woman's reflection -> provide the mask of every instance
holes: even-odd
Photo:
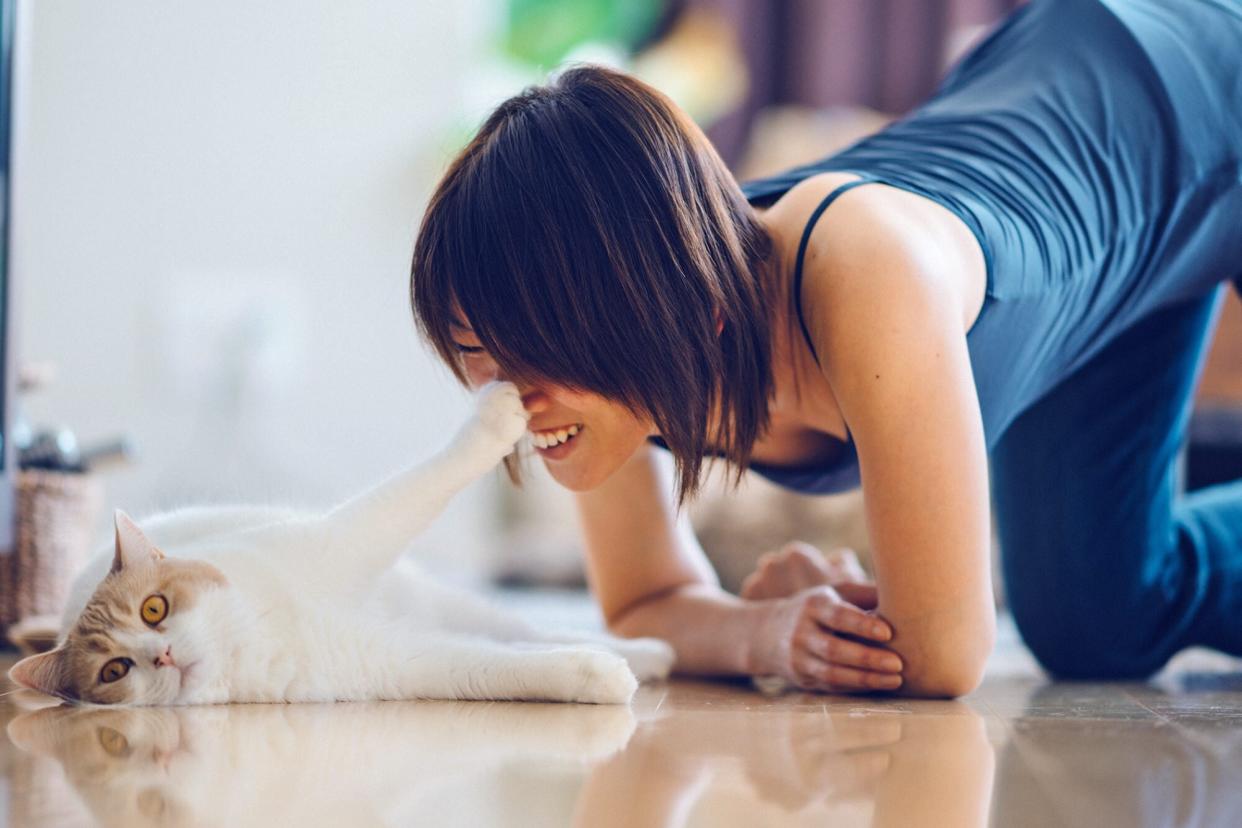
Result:
[[[981,716],[960,702],[933,702],[869,707],[865,704],[802,707],[793,696],[789,706],[745,710],[682,710],[641,725],[625,751],[602,763],[589,777],[578,804],[576,823],[582,826],[676,826],[685,824],[692,812],[704,824],[778,824],[785,820],[801,823],[807,816],[883,826],[984,826],[987,821],[994,757]]]

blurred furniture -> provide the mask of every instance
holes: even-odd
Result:
[[[904,113],[932,93],[949,65],[992,25],[1021,4],[1020,0],[765,0],[686,0],[688,7],[715,10],[735,24],[750,79],[749,95],[737,111],[713,124],[707,132],[727,162],[734,164],[742,154],[757,114],[771,105],[799,105],[813,108],[860,106],[893,114]]]
[[[17,473],[17,507],[16,546],[12,553],[0,558],[0,633],[21,623],[36,620],[42,626],[56,626],[74,576],[85,562],[90,549],[95,524],[102,501],[102,491],[97,477],[88,473],[25,469]]]
[[[5,565],[12,553],[14,517],[14,483],[16,456],[12,440],[13,400],[15,385],[13,347],[15,340],[10,322],[13,272],[10,266],[12,259],[9,243],[11,235],[11,175],[14,96],[18,86],[13,77],[15,46],[20,40],[16,30],[16,0],[0,0],[0,566]]]

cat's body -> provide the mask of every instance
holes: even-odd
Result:
[[[119,512],[116,539],[77,579],[66,612],[65,632],[56,651],[20,662],[10,673],[18,683],[78,702],[143,704],[191,704],[428,698],[447,699],[525,699],[619,703],[629,700],[638,678],[663,677],[672,663],[672,652],[663,642],[546,634],[466,593],[436,584],[399,556],[457,491],[496,465],[525,431],[525,415],[513,386],[492,386],[481,395],[478,416],[436,457],[323,514],[248,507],[186,509],[145,520],[141,529]]]

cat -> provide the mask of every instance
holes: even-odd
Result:
[[[437,584],[400,557],[412,539],[441,512],[453,494],[498,465],[526,432],[528,418],[515,385],[493,382],[479,392],[475,415],[440,454],[321,514],[255,507],[198,507],[151,517],[141,527],[120,509],[115,516],[115,540],[74,580],[57,648],[19,661],[8,673],[15,683],[71,702],[136,705],[185,705],[239,702],[314,702],[405,699],[522,700],[625,704],[640,681],[665,677],[675,657],[662,640],[544,633],[468,593]]]

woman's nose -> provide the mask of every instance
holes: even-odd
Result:
[[[525,387],[519,385],[518,387],[523,406],[529,414],[534,415],[543,412],[549,408],[551,402],[547,394],[537,388]]]
[[[489,359],[477,359],[468,361],[465,367],[465,374],[470,386],[478,388],[492,381],[503,380],[502,373],[496,363]]]
[[[481,361],[467,367],[467,377],[470,385],[476,389],[492,381],[507,382],[514,382],[517,387],[524,406],[532,415],[548,409],[551,404],[551,400],[543,390],[520,380],[512,379],[493,361],[489,360]]]

